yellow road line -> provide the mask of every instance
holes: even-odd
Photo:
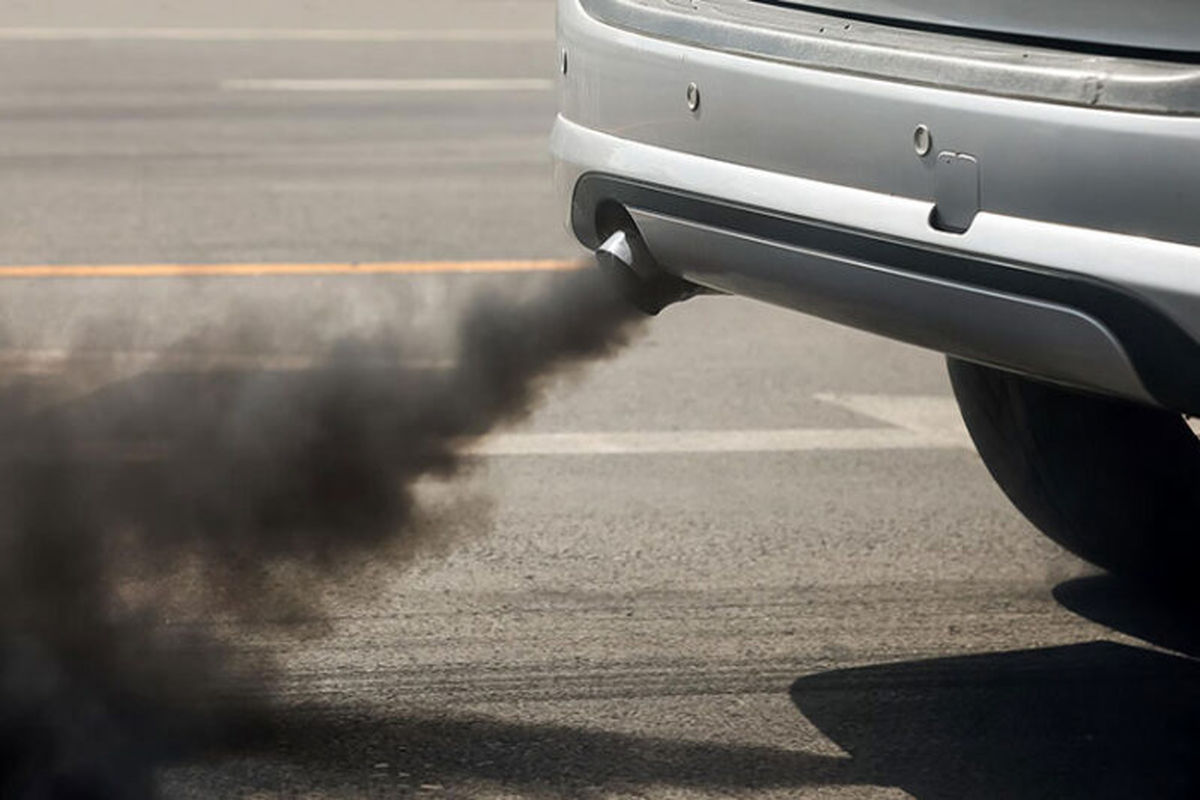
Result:
[[[15,279],[44,278],[132,278],[153,277],[220,276],[249,277],[266,276],[341,275],[528,272],[564,271],[578,268],[582,262],[571,260],[491,260],[487,261],[430,261],[408,262],[319,263],[140,264],[0,266],[0,278]]]

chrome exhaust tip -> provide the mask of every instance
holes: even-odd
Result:
[[[596,251],[595,256],[601,270],[617,288],[618,292],[637,308],[648,315],[656,315],[665,307],[704,292],[703,288],[664,271],[656,262],[638,232],[619,229],[608,236]]]

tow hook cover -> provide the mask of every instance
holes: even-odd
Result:
[[[978,159],[969,154],[947,151],[943,151],[938,154],[934,167],[934,193],[935,205],[930,217],[930,225],[937,229],[954,233],[962,233],[968,230],[980,208],[979,170]]]

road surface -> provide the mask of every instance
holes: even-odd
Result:
[[[732,298],[704,298],[667,310],[628,351],[550,389],[534,419],[481,444],[480,467],[454,502],[480,503],[481,517],[455,545],[406,567],[380,563],[377,592],[330,599],[330,629],[303,641],[260,633],[281,664],[277,732],[260,746],[182,760],[161,773],[166,797],[594,797],[915,798],[1193,796],[1200,677],[1188,621],[1108,580],[1037,534],[1005,501],[964,437],[939,356],[770,307]],[[166,345],[188,339],[176,370],[225,358],[248,370],[282,359],[300,369],[337,338],[391,323],[416,342],[437,342],[468,297],[544,279],[536,263],[580,258],[551,191],[546,137],[554,114],[553,5],[547,0],[180,2],[68,0],[6,4],[0,15],[0,254],[2,272],[0,364],[8,389],[69,387],[60,401],[82,403],[103,384],[63,373],[69,351],[122,356],[128,381]],[[270,321],[270,346],[248,353],[225,326],[247,316]],[[514,261],[511,271],[481,274],[472,263]],[[200,266],[269,264],[268,274]],[[355,263],[393,265],[362,275]]]

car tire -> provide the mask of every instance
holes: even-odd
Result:
[[[965,422],[978,451],[992,475],[1016,507],[1046,535],[1082,558],[1122,576],[1180,586],[1200,564],[1200,442],[1181,414],[1052,385],[993,368],[951,358],[947,360],[951,382]]]

